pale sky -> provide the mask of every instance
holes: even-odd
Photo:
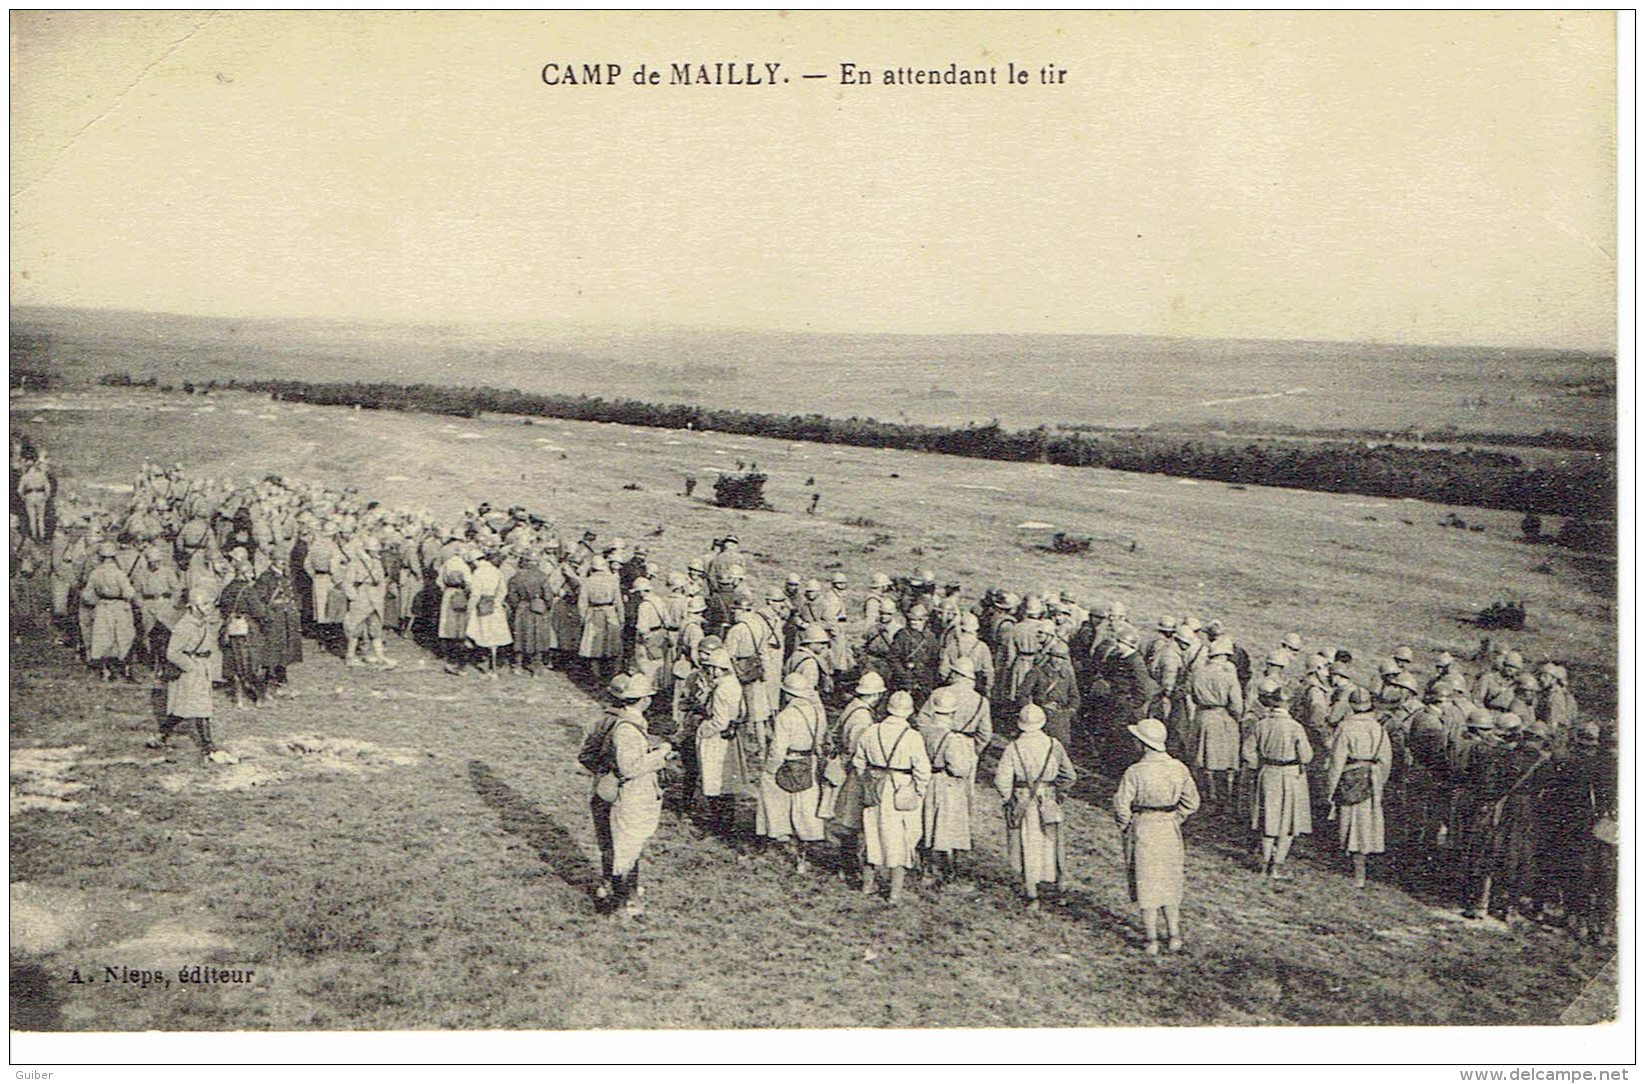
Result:
[[[38,13],[12,14],[12,302],[117,307],[200,314],[910,332],[1082,332],[1614,348],[1615,336],[1615,45],[1611,13],[674,14]],[[801,73],[837,74],[842,60],[867,68],[1055,65],[1068,71],[1065,86],[845,87]],[[792,82],[771,87],[668,87],[668,64],[777,61]],[[619,62],[620,86],[545,87],[539,72],[547,62]],[[639,62],[664,66],[665,86],[638,88],[628,81]]]

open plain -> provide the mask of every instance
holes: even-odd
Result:
[[[1068,905],[1029,919],[1011,899],[996,801],[982,791],[977,895],[918,893],[900,909],[863,899],[827,874],[798,875],[774,857],[745,862],[670,812],[648,856],[649,915],[630,926],[592,913],[595,849],[575,743],[597,703],[565,677],[448,678],[410,643],[392,642],[396,672],[348,671],[313,648],[295,676],[300,698],[259,711],[219,711],[218,737],[242,762],[226,775],[142,749],[154,719],[146,687],[98,685],[59,648],[13,644],[13,989],[32,994],[13,1026],[82,1029],[990,1026],[1104,1024],[1558,1023],[1608,974],[1608,959],[1551,930],[1461,922],[1452,902],[1379,880],[1355,894],[1321,833],[1292,882],[1270,883],[1248,869],[1245,832],[1202,816],[1189,822],[1188,954],[1156,962],[1140,954],[1104,778],[1088,774],[1071,806],[1073,881]],[[730,527],[741,534],[755,580],[844,569],[858,601],[869,575],[928,566],[968,589],[1070,587],[1080,599],[1122,598],[1142,617],[1168,612],[1222,617],[1239,640],[1260,649],[1289,631],[1372,659],[1405,642],[1420,654],[1473,652],[1483,634],[1464,620],[1493,600],[1524,599],[1532,627],[1510,639],[1530,656],[1566,661],[1583,704],[1607,712],[1614,697],[1615,562],[1522,543],[1511,513],[1066,468],[509,417],[460,419],[293,405],[235,392],[196,396],[112,388],[12,395],[12,425],[49,449],[67,492],[115,499],[145,458],[245,480],[273,473],[353,486],[378,501],[449,516],[480,502],[529,505],[561,527],[647,541],[655,564],[677,569]],[[189,962],[256,972],[247,984],[142,986],[102,980],[104,965],[170,964]],[[769,473],[770,512],[726,512],[703,499],[715,474],[742,461]],[[1045,544],[1053,528],[1095,539],[1087,555],[1057,555]],[[1483,531],[1440,526],[1453,511]],[[99,981],[70,985],[73,968]]]

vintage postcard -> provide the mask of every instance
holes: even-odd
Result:
[[[1622,1065],[1632,1056],[1631,869],[1631,520],[1619,511],[1619,467],[1631,471],[1631,322],[1619,325],[1618,292],[1631,289],[1632,215],[1619,230],[1619,49],[1633,22],[1610,11],[1334,12],[61,12],[10,14],[10,1021],[17,1065],[82,1061],[1268,1061]]]

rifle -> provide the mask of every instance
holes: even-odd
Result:
[[[1513,783],[1493,805],[1492,818],[1492,825],[1497,828],[1500,824],[1507,799],[1543,767],[1551,758],[1551,753],[1545,750],[1539,754],[1535,763]]]

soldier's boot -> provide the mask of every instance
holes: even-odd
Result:
[[[864,895],[873,895],[877,888],[876,867],[865,863],[862,868],[862,875],[861,890]]]
[[[162,718],[159,725],[159,736],[147,740],[145,744],[148,748],[164,750],[169,749],[169,742],[177,726],[177,721],[174,717],[167,715]]]
[[[902,895],[906,871],[903,867],[891,867],[890,874],[890,886],[888,901],[893,904],[899,903]]]
[[[1471,904],[1464,909],[1463,913],[1466,918],[1481,919],[1488,916],[1492,885],[1492,876],[1488,874],[1484,877],[1480,891]]]

